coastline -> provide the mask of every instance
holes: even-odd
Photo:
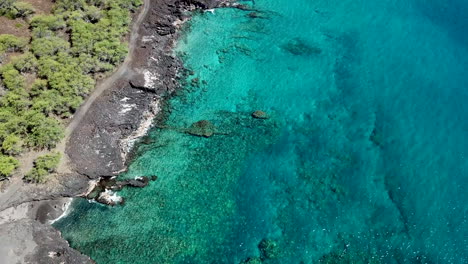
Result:
[[[67,128],[67,135],[62,147],[65,153],[64,161],[57,176],[44,185],[27,185],[22,183],[13,189],[8,186],[0,194],[0,234],[12,241],[4,250],[4,259],[0,262],[55,263],[94,263],[90,258],[69,247],[68,242],[50,225],[66,215],[73,197],[82,197],[89,188],[89,183],[104,177],[110,177],[126,170],[134,144],[149,131],[164,102],[179,86],[177,75],[183,69],[182,62],[171,53],[180,35],[181,26],[191,18],[189,12],[198,9],[211,9],[219,7],[233,7],[229,1],[201,0],[182,2],[171,0],[146,0],[147,8],[139,21],[132,25],[129,52],[123,64],[111,75],[99,84],[73,118]],[[9,231],[22,229],[25,234],[21,235]],[[43,243],[44,237],[51,237],[51,241]]]

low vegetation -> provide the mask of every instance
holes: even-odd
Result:
[[[59,153],[52,153],[48,154],[38,157],[34,162],[34,166],[32,170],[25,175],[25,180],[29,182],[39,183],[43,183],[47,181],[47,176],[51,173],[55,172],[58,166],[60,160],[61,154]]]
[[[2,2],[0,2],[0,15],[3,16],[13,19],[15,18],[26,17],[34,13],[35,11],[32,5],[28,3],[12,0],[2,0]]]
[[[0,69],[0,177],[8,177],[19,164],[15,157],[25,151],[45,149],[53,149],[64,136],[64,120],[72,115],[95,86],[96,76],[113,70],[116,65],[122,62],[128,50],[122,40],[128,30],[131,19],[130,14],[142,4],[141,0],[56,0],[52,14],[38,15],[32,16],[34,9],[28,4],[13,0],[3,0],[0,4],[0,14],[12,18],[23,17],[28,22],[31,33],[31,39],[20,38],[12,35],[0,35],[0,58],[13,53],[7,64],[3,64]],[[42,175],[51,170],[36,166],[28,175],[26,179],[36,182],[42,182]]]

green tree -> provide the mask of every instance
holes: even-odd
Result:
[[[126,46],[116,39],[112,40],[106,40],[98,42],[94,46],[94,53],[95,57],[104,62],[107,62],[115,65],[116,64],[122,62],[125,57],[127,53],[127,49]]]
[[[31,147],[38,149],[51,148],[55,147],[58,142],[62,139],[64,135],[64,131],[59,121],[52,117],[47,117],[42,113],[37,111],[29,110],[24,115],[24,119],[26,123],[27,127],[26,144]]]

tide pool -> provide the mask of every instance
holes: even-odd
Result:
[[[183,77],[184,88],[167,103],[165,122],[152,130],[146,143],[138,146],[138,155],[122,178],[157,174],[158,180],[145,189],[127,189],[119,193],[126,198],[126,205],[112,208],[81,200],[75,202],[71,214],[55,224],[73,247],[90,256],[99,264],[118,263],[391,263],[468,263],[468,136],[468,1],[382,0],[321,0],[273,1],[258,0],[248,3],[255,11],[224,9],[195,15],[175,51],[183,60],[190,73]],[[209,120],[215,127],[215,134],[211,138],[196,137],[183,132],[194,123],[201,120]],[[250,115],[257,110],[265,111],[269,119],[255,119]]]

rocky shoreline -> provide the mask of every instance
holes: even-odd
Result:
[[[190,18],[190,11],[198,9],[210,9],[220,7],[230,7],[243,8],[243,5],[234,4],[230,1],[214,0],[149,0],[150,8],[137,32],[138,37],[128,70],[93,102],[87,113],[73,131],[67,144],[65,152],[72,172],[62,173],[45,185],[22,185],[14,190],[8,187],[0,193],[0,235],[11,243],[1,246],[0,263],[94,263],[90,258],[69,247],[68,242],[61,238],[60,233],[50,226],[51,221],[62,215],[70,201],[64,202],[64,197],[85,197],[94,189],[89,186],[90,182],[109,183],[114,176],[126,169],[132,148],[136,141],[147,133],[161,108],[160,105],[180,86],[176,76],[183,70],[182,62],[174,56],[172,50],[179,36],[182,24]],[[135,179],[131,182],[115,182],[111,185],[98,185],[102,189],[100,194],[126,186],[143,187],[156,177]]]

